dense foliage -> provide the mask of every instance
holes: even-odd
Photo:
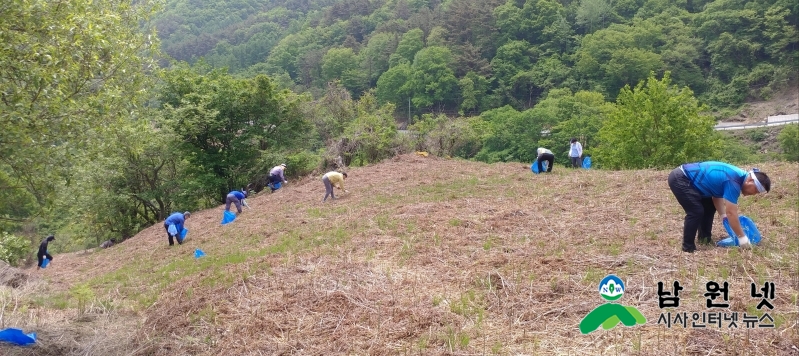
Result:
[[[213,65],[246,75],[264,73],[285,79],[279,82],[299,92],[310,91],[320,95],[330,80],[339,80],[355,98],[371,88],[377,88],[377,100],[394,103],[400,114],[410,110],[416,115],[428,112],[481,112],[509,105],[518,111],[530,108],[546,98],[547,92],[555,88],[596,91],[612,102],[625,85],[634,86],[654,72],[658,77],[671,70],[673,85],[687,87],[712,108],[734,107],[751,98],[767,99],[796,76],[795,64],[799,56],[797,29],[799,4],[788,0],[671,2],[659,0],[608,1],[604,0],[561,1],[553,0],[484,1],[472,0],[422,1],[399,0],[291,1],[239,0],[170,0],[155,21],[166,52],[176,59],[191,61],[204,58]]]
[[[16,230],[34,217],[44,217],[52,210],[57,192],[66,188],[79,172],[74,167],[100,153],[91,146],[92,138],[109,135],[128,117],[139,109],[151,71],[155,69],[154,51],[157,47],[157,38],[145,25],[155,9],[150,1],[137,1],[134,6],[128,1],[111,0],[100,2],[32,0],[9,0],[0,7],[0,138],[0,229]],[[40,239],[31,237],[33,243]]]
[[[31,243],[23,237],[15,235],[9,234],[5,231],[1,231],[0,234],[0,260],[11,265],[16,265],[20,260],[28,255]]]

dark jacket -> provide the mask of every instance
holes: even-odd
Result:
[[[49,242],[55,239],[54,238],[53,236],[49,236],[43,240],[40,245],[37,254],[37,256],[43,256],[47,254],[48,246]]]

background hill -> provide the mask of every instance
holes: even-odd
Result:
[[[299,180],[273,194],[262,194],[248,199],[252,208],[228,226],[220,226],[221,207],[195,212],[187,223],[190,233],[185,245],[169,248],[160,223],[110,249],[56,255],[53,265],[42,271],[26,270],[30,280],[20,288],[2,288],[2,326],[38,332],[40,341],[30,349],[0,345],[3,355],[105,355],[420,354],[425,355],[512,354],[719,354],[791,355],[799,348],[797,328],[799,198],[796,163],[767,163],[759,167],[772,177],[772,191],[767,195],[741,198],[741,212],[755,219],[765,238],[752,252],[704,246],[694,255],[679,251],[683,212],[669,191],[664,170],[612,171],[555,169],[553,174],[533,176],[526,163],[484,163],[405,155],[373,165],[350,169],[346,184],[351,193],[322,205],[323,187],[317,176]],[[750,284],[775,283],[773,329],[745,329],[740,319],[737,329],[711,327],[700,329],[656,325],[660,312],[705,312],[705,283],[729,281],[730,308],[721,311],[763,315],[756,307],[760,300],[750,297]],[[579,320],[604,301],[596,292],[600,280],[610,273],[620,276],[628,288],[620,304],[637,307],[647,319],[646,325],[580,335]],[[675,280],[682,285],[680,308],[658,308],[658,281],[669,286]],[[726,235],[718,221],[714,229],[714,241]],[[205,258],[193,258],[196,247],[208,253]]]
[[[275,1],[253,0],[169,0],[153,21],[167,56],[192,63],[201,61],[248,78],[260,73],[277,78],[283,87],[320,96],[331,81],[339,81],[355,98],[374,88],[381,103],[393,102],[401,117],[432,112],[473,115],[509,104],[520,111],[535,106],[553,89],[587,90],[600,92],[612,102],[624,85],[634,86],[654,71],[658,77],[671,70],[675,84],[690,87],[698,97],[724,117],[747,101],[767,100],[797,77],[796,65],[799,54],[797,38],[799,5],[791,1],[775,0],[750,2],[730,0],[672,2],[657,0],[608,1],[604,0],[559,1],[555,0],[486,1],[474,0],[296,0]]]

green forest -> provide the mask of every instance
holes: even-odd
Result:
[[[780,159],[799,161],[799,128],[788,124],[778,136],[780,150],[766,154],[712,129],[718,119],[733,115],[747,101],[764,100],[797,83],[799,3],[795,1],[537,0],[342,0],[141,0],[137,1],[9,0],[0,7],[0,209],[0,259],[15,265],[25,262],[44,235],[56,234],[55,252],[91,248],[110,238],[127,239],[175,211],[205,209],[223,203],[226,192],[262,182],[271,167],[286,162],[288,178],[302,177],[341,167],[368,165],[404,152],[425,151],[438,156],[493,162],[533,162],[538,146],[553,150],[558,166],[566,167],[569,138],[576,137],[599,169],[669,168],[688,161],[716,159],[739,164]]]

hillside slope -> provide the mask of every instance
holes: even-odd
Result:
[[[324,189],[317,177],[294,182],[274,194],[266,193],[247,199],[252,207],[231,224],[220,226],[222,207],[194,213],[187,223],[190,233],[184,245],[168,248],[163,227],[157,225],[108,250],[56,256],[53,266],[32,275],[29,285],[4,292],[4,325],[39,332],[39,343],[30,349],[0,345],[1,355],[246,355],[419,354],[423,355],[520,354],[743,354],[795,355],[799,342],[797,329],[799,180],[797,164],[771,163],[759,167],[773,178],[773,189],[768,195],[742,198],[741,211],[755,220],[766,239],[752,252],[703,246],[695,255],[679,251],[683,213],[666,184],[667,171],[650,170],[632,171],[570,170],[559,166],[550,175],[533,175],[527,165],[517,163],[491,164],[406,155],[375,165],[351,169],[346,184],[350,193],[322,205]],[[703,294],[707,281],[729,282],[730,307],[720,312],[757,314],[758,299],[750,297],[750,283],[774,282],[776,288],[773,315],[777,326],[770,329],[721,327],[698,328],[657,325],[660,312],[708,312]],[[646,324],[580,334],[580,320],[604,301],[597,291],[600,280],[609,273],[621,277],[627,289],[617,303],[636,307],[647,319]],[[669,287],[676,280],[684,287],[679,308],[658,308],[658,281]],[[718,221],[714,229],[714,241],[726,236]],[[208,256],[195,260],[194,249],[201,248]]]
[[[775,93],[769,100],[763,101],[749,101],[743,104],[739,109],[736,115],[722,119],[721,122],[756,123],[765,122],[769,116],[792,114],[799,112],[799,86],[792,84],[781,90]]]

